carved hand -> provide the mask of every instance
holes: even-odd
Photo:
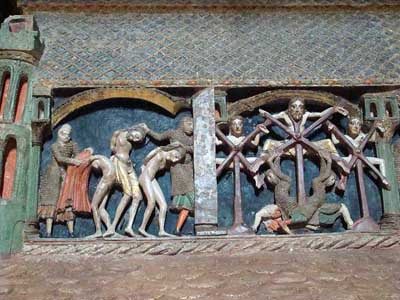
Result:
[[[77,166],[78,166],[83,162],[81,160],[77,159],[71,159],[71,164]]]
[[[264,124],[258,124],[256,127],[262,132],[265,134],[268,134],[269,132],[269,131]]]
[[[150,131],[150,130],[146,123],[139,123],[138,126],[142,127],[144,130],[146,134]]]
[[[264,110],[263,109],[259,109],[259,112],[262,117],[267,117],[268,113]]]
[[[340,106],[335,106],[334,108],[335,112],[337,112],[343,115],[343,116],[347,116],[349,114],[347,110],[344,108]]]

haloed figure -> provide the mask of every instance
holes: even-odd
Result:
[[[102,173],[102,177],[96,188],[91,204],[91,205],[96,231],[95,233],[87,238],[97,238],[102,237],[101,226],[101,221],[103,221],[106,226],[106,229],[110,228],[111,224],[110,218],[105,208],[110,192],[114,185],[116,181],[116,174],[114,166],[111,160],[105,156],[99,155],[95,155],[90,158],[92,168],[97,171],[99,171]]]
[[[171,211],[179,213],[178,220],[176,224],[175,235],[181,235],[182,228],[186,220],[189,215],[194,215],[194,196],[193,163],[193,119],[190,117],[185,117],[181,119],[178,129],[166,131],[162,133],[158,133],[148,129],[148,135],[157,141],[167,140],[171,143],[180,142],[186,150],[186,154],[184,159],[173,165],[170,167],[172,189],[171,194],[173,198],[170,208]]]
[[[186,154],[185,146],[179,143],[173,143],[169,145],[156,148],[147,155],[142,166],[142,172],[139,177],[139,181],[147,200],[147,206],[144,214],[142,223],[138,231],[144,236],[149,237],[154,237],[145,231],[152,213],[157,203],[159,210],[158,220],[159,226],[159,236],[162,237],[174,236],[167,233],[164,229],[167,209],[167,204],[163,193],[156,179],[156,175],[158,171],[169,168],[171,164],[175,164],[184,159]]]
[[[78,145],[71,140],[71,133],[72,129],[69,124],[65,124],[57,131],[57,140],[51,147],[52,156],[51,161],[42,178],[40,186],[40,200],[38,210],[38,218],[46,220],[46,237],[51,237],[52,231],[52,227],[57,215],[56,207],[64,181],[65,180],[67,167],[71,165],[79,166],[82,162],[74,157],[78,154]],[[73,236],[74,216],[72,208],[68,207],[63,216],[63,220],[66,221],[68,230],[70,236]]]

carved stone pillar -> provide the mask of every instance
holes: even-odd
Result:
[[[26,235],[37,235],[38,233],[37,211],[38,201],[39,201],[40,165],[41,151],[44,140],[51,133],[50,122],[50,105],[51,101],[49,96],[35,96],[33,99],[34,106],[33,113],[33,118],[31,122],[32,141],[32,146],[30,151],[29,172],[28,188],[27,195],[28,193],[26,208],[26,219],[24,231]],[[39,112],[43,109],[43,113]]]
[[[400,117],[397,101],[397,97],[390,93],[381,93],[377,94],[368,94],[364,96],[365,102],[365,119],[369,121],[379,121],[385,130],[384,133],[377,134],[376,143],[377,156],[385,161],[386,176],[391,186],[391,190],[382,189],[383,207],[383,215],[380,222],[381,229],[385,230],[400,229],[400,205],[399,186],[398,184],[396,170],[395,158],[393,154],[393,148],[391,143],[395,128],[399,125]],[[398,168],[397,172],[400,172]]]
[[[214,88],[208,88],[201,91],[193,97],[192,103],[194,122],[194,166],[195,200],[195,227],[197,235],[204,235],[215,234],[218,222],[217,182],[216,176],[215,153],[215,111]]]

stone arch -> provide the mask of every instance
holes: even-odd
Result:
[[[28,77],[26,74],[22,74],[19,79],[17,93],[15,100],[16,102],[14,106],[13,121],[17,123],[19,123],[22,121],[23,117],[24,110],[27,98],[28,88]]]
[[[10,89],[11,73],[9,69],[7,69],[2,75],[0,86],[1,88],[0,93],[1,91],[0,100],[0,118],[4,118],[4,114],[7,101],[8,95]]]
[[[17,161],[17,142],[15,136],[9,136],[6,138],[2,161],[2,168],[0,186],[0,198],[7,200],[11,200],[12,196],[15,179],[16,175]]]
[[[177,98],[170,95],[169,94],[156,89],[142,88],[96,88],[79,93],[69,98],[66,103],[55,109],[52,119],[52,126],[54,127],[73,112],[88,105],[102,101],[105,101],[113,99],[128,99],[135,102],[139,100],[152,103],[162,108],[171,114],[176,115],[181,109],[190,107],[189,103],[182,98]]]
[[[360,115],[360,109],[354,104],[342,97],[337,96],[333,94],[325,92],[305,90],[272,90],[274,91],[269,91],[247,98],[235,102],[228,105],[228,111],[229,115],[241,114],[247,112],[251,112],[264,105],[271,104],[279,100],[288,100],[294,97],[299,96],[305,99],[307,103],[315,103],[330,106],[339,105],[347,109],[350,115]]]

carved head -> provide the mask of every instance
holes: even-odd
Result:
[[[331,172],[330,176],[325,180],[325,186],[328,187],[333,186],[335,184],[336,180],[336,176],[334,172]]]
[[[182,128],[186,135],[191,136],[193,133],[193,119],[190,117],[184,117],[180,122],[180,123],[179,127]]]
[[[167,160],[173,163],[179,162],[180,161],[184,159],[186,155],[186,151],[183,145],[179,143],[173,143],[171,144],[162,148],[162,149],[167,152],[166,157]]]
[[[291,117],[297,122],[298,122],[302,119],[305,112],[305,100],[299,97],[294,97],[296,98],[291,99],[288,106],[288,112]]]
[[[66,143],[70,141],[71,139],[71,134],[72,128],[69,124],[65,124],[63,125],[62,125],[60,129],[59,129],[57,134],[58,140],[64,143]]]
[[[127,139],[132,142],[142,142],[146,136],[146,133],[143,127],[139,125],[135,126],[134,126],[128,129]]]
[[[362,120],[358,117],[354,116],[349,119],[348,127],[347,131],[349,136],[350,136],[353,138],[357,137],[361,132],[362,124]]]
[[[238,137],[243,135],[243,126],[244,120],[242,116],[238,115],[234,116],[229,120],[229,130],[231,135]]]
[[[279,183],[279,179],[274,172],[270,169],[266,171],[265,175],[268,182],[274,186],[275,186]]]

